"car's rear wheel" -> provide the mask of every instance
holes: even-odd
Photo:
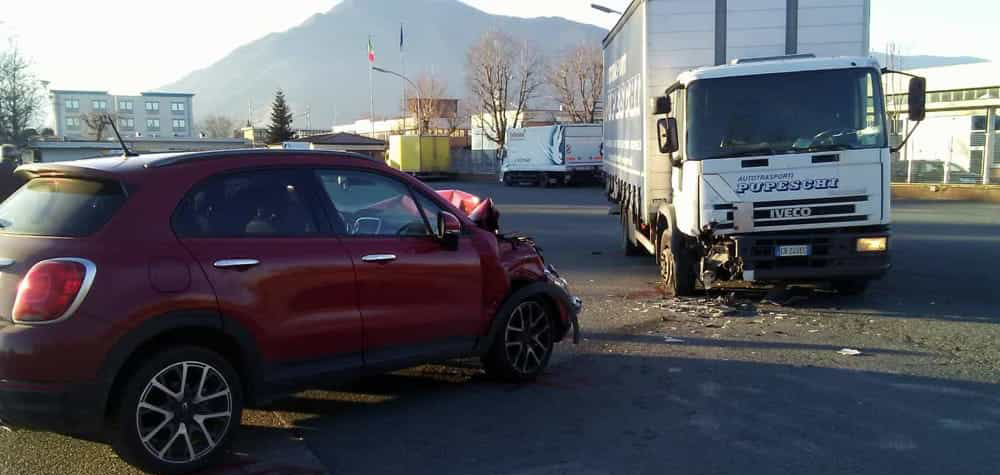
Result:
[[[552,354],[555,330],[548,306],[536,298],[528,298],[515,305],[504,317],[501,330],[497,336],[489,353],[482,359],[486,372],[493,377],[512,382],[527,382],[535,379],[544,371]]]
[[[183,346],[166,349],[152,356],[125,383],[120,406],[116,416],[113,443],[115,450],[123,460],[145,471],[162,474],[185,474],[202,469],[216,462],[225,454],[240,423],[243,405],[243,397],[239,377],[228,361],[216,353],[200,347]]]

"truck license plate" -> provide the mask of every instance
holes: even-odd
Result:
[[[777,257],[809,256],[811,253],[811,245],[783,245],[777,247],[775,252]]]

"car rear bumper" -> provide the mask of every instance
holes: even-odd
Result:
[[[0,424],[7,427],[49,431],[72,435],[91,435],[98,434],[102,428],[103,412],[97,396],[100,392],[96,385],[73,385],[42,383],[35,383],[1,380],[0,388]]]
[[[891,267],[888,249],[884,252],[856,252],[857,238],[882,237],[890,238],[889,227],[876,227],[820,231],[805,233],[770,233],[732,236],[736,243],[737,253],[743,264],[743,280],[767,282],[786,281],[815,281],[849,279],[872,279],[882,277]],[[780,245],[810,245],[810,256],[794,257],[777,257],[773,250]]]

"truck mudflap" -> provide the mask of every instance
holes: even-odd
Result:
[[[889,238],[890,234],[888,227],[876,226],[864,228],[806,232],[766,233],[731,236],[736,244],[737,257],[742,264],[743,273],[742,280],[763,282],[772,281],[813,281],[847,279],[872,279],[882,277],[891,267],[888,250],[875,252],[859,252],[857,248],[858,238]]]

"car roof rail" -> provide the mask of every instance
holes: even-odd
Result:
[[[236,149],[200,152],[181,153],[151,160],[144,164],[144,168],[158,168],[198,161],[232,157],[236,156],[269,155],[310,155],[345,158],[360,158],[384,165],[384,163],[360,153],[348,151],[326,150],[295,150],[254,148],[252,149]]]
[[[775,56],[763,57],[741,58],[733,59],[730,64],[736,65],[739,64],[746,64],[762,62],[787,60],[802,59],[811,59],[817,57],[811,53],[805,53],[803,54],[798,54]]]

